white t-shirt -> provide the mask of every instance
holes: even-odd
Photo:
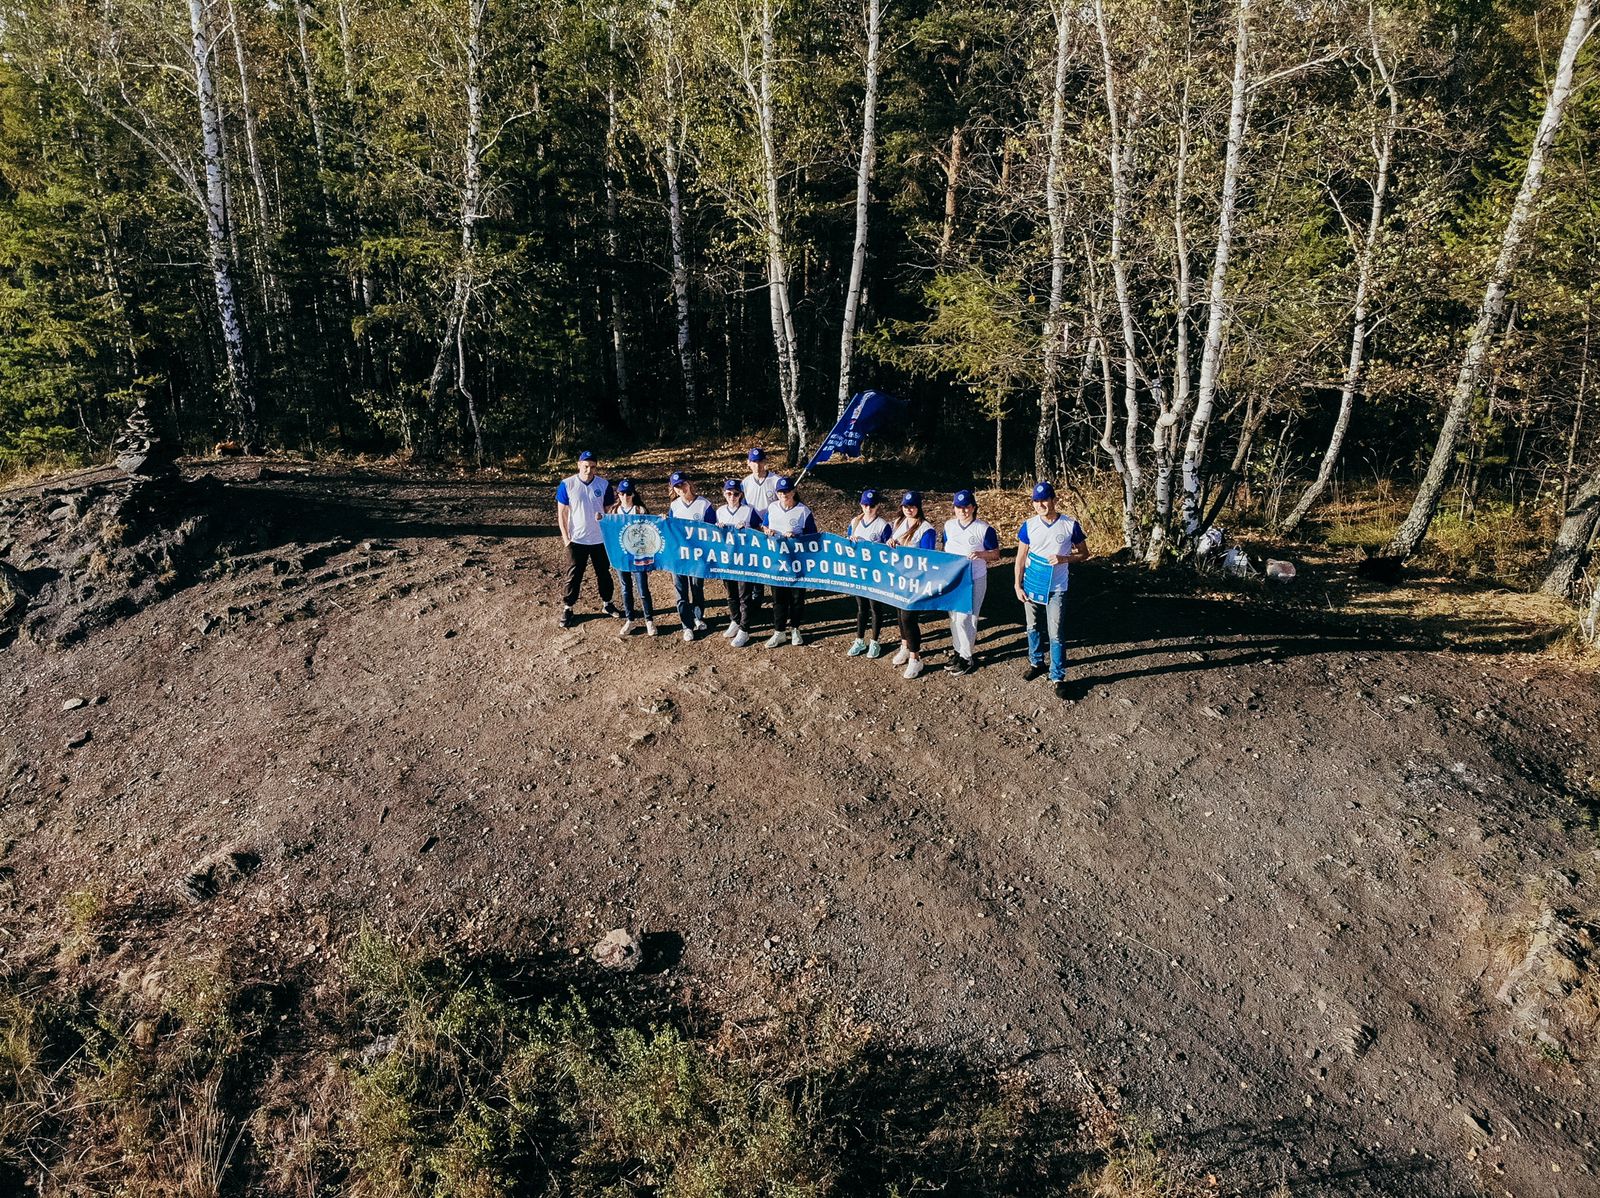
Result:
[[[569,532],[572,543],[584,545],[598,545],[603,543],[600,521],[606,507],[615,501],[615,495],[607,480],[597,475],[586,484],[575,474],[558,485],[557,504],[569,508]]]
[[[1029,546],[1029,562],[1025,569],[1024,584],[1026,590],[1032,593],[1033,588],[1028,585],[1029,577],[1034,575],[1035,556],[1068,556],[1074,545],[1083,543],[1087,537],[1075,519],[1059,513],[1053,522],[1048,522],[1041,516],[1033,516],[1019,529],[1018,542]],[[1052,567],[1048,589],[1050,594],[1068,591],[1069,564],[1064,561]]]
[[[957,518],[945,522],[944,533],[945,551],[965,556],[984,550],[995,550],[999,548],[998,538],[994,528],[976,517],[964,527]],[[979,557],[970,560],[971,577],[974,582],[986,578],[988,563]]]
[[[758,525],[760,521],[757,513],[748,502],[742,502],[736,509],[730,509],[726,503],[717,507],[715,514],[715,522],[720,527],[740,529],[749,529]]]
[[[924,520],[915,521],[902,517],[894,523],[892,535],[898,538],[902,547],[932,550],[937,548],[937,531],[932,524]]]
[[[753,471],[742,480],[741,485],[746,502],[759,512],[764,512],[775,505],[777,495],[776,486],[779,476],[769,470],[764,478],[758,480]]]
[[[885,543],[891,535],[891,527],[888,521],[880,515],[871,522],[858,514],[851,522],[849,528],[849,539],[853,541],[863,541],[875,543]]]
[[[776,502],[765,512],[764,521],[767,528],[776,535],[786,537],[796,537],[816,534],[817,530],[812,511],[805,504],[796,502],[793,507],[786,510]]]
[[[674,498],[669,506],[669,513],[673,518],[701,522],[714,522],[709,501],[704,496],[697,496],[692,502],[686,504],[681,497]]]

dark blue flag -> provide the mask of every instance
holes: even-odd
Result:
[[[819,463],[828,461],[837,452],[860,457],[863,440],[903,414],[906,406],[904,402],[878,390],[868,389],[852,397],[839,421],[825,438],[805,467],[806,472]]]

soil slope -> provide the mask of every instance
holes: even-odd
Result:
[[[812,603],[807,647],[733,649],[721,637],[684,645],[669,613],[659,639],[620,638],[587,595],[578,627],[557,628],[560,553],[549,480],[462,480],[372,471],[200,464],[213,478],[210,556],[147,603],[62,645],[21,634],[0,652],[0,722],[8,885],[0,889],[5,961],[43,953],[65,893],[90,888],[143,913],[149,934],[120,946],[113,967],[145,969],[172,944],[222,939],[244,955],[318,957],[365,918],[396,928],[436,924],[464,943],[506,950],[585,945],[616,924],[682,937],[674,977],[728,1013],[754,1015],[797,994],[830,997],[897,1039],[1113,1088],[1166,1144],[1209,1165],[1230,1193],[1287,1180],[1294,1193],[1592,1195],[1597,1191],[1592,1043],[1562,1005],[1594,983],[1590,960],[1558,986],[1540,982],[1535,927],[1593,912],[1600,864],[1593,819],[1599,699],[1593,678],[1526,651],[1506,629],[1498,651],[1462,652],[1436,637],[1254,594],[1180,593],[1143,574],[1096,563],[1074,572],[1073,672],[1093,685],[1074,705],[1023,679],[1023,637],[1009,595],[991,593],[976,676],[901,679],[888,662],[846,659],[852,610],[845,599]],[[14,522],[46,520],[62,496],[40,487],[11,494]],[[197,904],[182,883],[233,852],[252,864],[248,878],[213,870]],[[818,485],[826,526],[841,527],[846,499]],[[931,619],[933,666],[945,660],[946,631]],[[721,584],[711,584],[713,629],[723,626]]]

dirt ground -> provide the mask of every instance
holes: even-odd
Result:
[[[1572,1004],[1593,1001],[1596,962],[1571,949],[1563,978],[1541,980],[1540,921],[1577,929],[1597,911],[1600,691],[1593,673],[1537,650],[1543,633],[1490,615],[1408,623],[1364,614],[1379,594],[1330,565],[1304,571],[1295,595],[1203,589],[1100,562],[1074,570],[1072,675],[1090,686],[1073,705],[1020,677],[1026,661],[1017,605],[998,587],[986,608],[978,674],[903,680],[885,660],[848,659],[850,600],[813,601],[804,648],[682,643],[669,613],[661,637],[621,640],[587,588],[577,627],[561,631],[552,478],[443,477],[297,464],[194,463],[230,529],[200,575],[61,641],[22,633],[0,652],[0,829],[11,842],[0,892],[0,962],[43,959],[66,893],[90,889],[138,916],[143,931],[112,947],[107,971],[147,971],[175,946],[217,942],[261,960],[327,957],[364,918],[401,930],[428,924],[468,947],[579,950],[617,924],[682,939],[667,975],[700,1001],[747,1016],[802,995],[838,1002],[890,1037],[1055,1077],[1088,1076],[1148,1124],[1160,1142],[1214,1170],[1223,1191],[1346,1194],[1600,1194],[1594,1029]],[[233,851],[252,865],[198,904],[183,895],[183,878]],[[843,527],[853,466],[811,490],[824,527]],[[45,520],[72,485],[10,492],[15,522]],[[946,661],[947,630],[930,617],[932,666]],[[722,585],[710,583],[712,629],[724,627]],[[60,603],[77,583],[70,570],[50,582]]]

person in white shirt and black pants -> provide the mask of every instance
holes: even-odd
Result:
[[[760,589],[758,583],[731,579],[725,580],[728,596],[729,624],[723,635],[730,638],[734,647],[743,647],[749,643],[751,630],[757,618]],[[725,503],[716,509],[715,522],[720,528],[752,530],[760,527],[761,515],[745,499],[740,481],[728,478],[723,485]]]
[[[937,547],[937,530],[924,517],[922,494],[916,490],[904,493],[901,502],[901,518],[894,524],[887,544],[901,548],[931,550]],[[904,665],[904,677],[909,680],[914,679],[922,672],[920,612],[901,608],[899,614],[901,645],[892,661],[895,666]]]
[[[699,576],[675,574],[673,575],[677,610],[683,628],[682,639],[686,642],[694,642],[697,633],[708,631],[703,616],[704,602],[704,580]],[[676,519],[700,522],[714,523],[715,519],[711,505],[705,498],[696,496],[695,484],[684,472],[674,471],[668,481],[674,497],[669,506],[668,515]]]
[[[776,502],[763,514],[762,523],[767,534],[772,537],[791,538],[817,535],[818,531],[813,512],[798,500],[792,480],[782,476],[775,483]],[[775,631],[766,643],[767,649],[781,646],[787,638],[792,645],[799,646],[805,643],[799,626],[806,592],[800,587],[775,585],[772,589]]]
[[[972,601],[970,611],[950,613],[953,658],[944,668],[948,673],[969,674],[976,669],[975,656],[978,616],[986,594],[988,566],[1000,560],[998,536],[992,526],[978,519],[975,495],[969,488],[955,492],[952,501],[956,516],[944,525],[944,551],[967,557],[971,563]]]
[[[564,628],[571,627],[574,621],[573,610],[579,595],[582,577],[586,566],[592,566],[604,614],[614,618],[622,615],[613,602],[614,587],[599,520],[616,502],[615,494],[607,480],[597,475],[594,454],[586,449],[579,454],[576,473],[559,483],[557,493],[557,519],[559,532],[568,556],[568,567],[560,624]]]
[[[881,655],[880,633],[886,605],[881,602],[859,595],[856,599],[857,609],[856,638],[848,648],[847,655],[853,657],[864,655],[874,659]],[[880,544],[886,543],[891,534],[891,525],[880,513],[879,493],[870,487],[859,496],[860,512],[849,524],[848,540]]]

